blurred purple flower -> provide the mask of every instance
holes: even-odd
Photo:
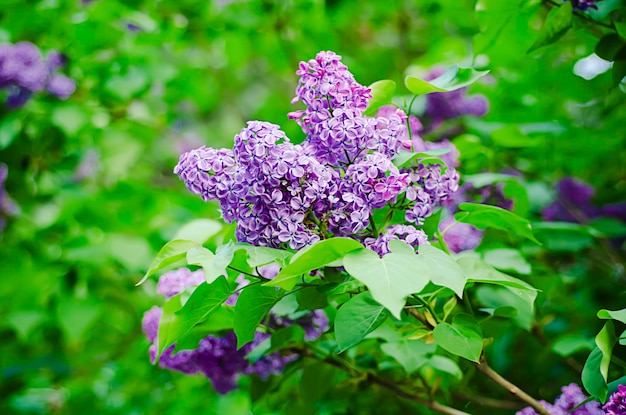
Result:
[[[568,0],[571,2],[574,9],[575,10],[585,11],[590,8],[594,9],[598,8],[596,4],[597,3],[602,0]],[[569,1],[567,0],[563,0],[563,2]]]
[[[561,387],[562,394],[555,400],[553,405],[543,401],[539,402],[549,411],[551,415],[605,415],[604,411],[600,408],[600,403],[596,401],[590,401],[574,410],[575,407],[587,399],[587,397],[576,383]],[[516,412],[516,415],[535,415],[538,413],[531,407],[527,407],[520,411]]]
[[[478,94],[467,98],[467,88],[462,88],[449,92],[443,92],[428,94],[426,97],[426,107],[424,115],[430,122],[427,126],[426,131],[432,131],[446,121],[452,119],[465,115],[477,116],[478,117],[485,115],[488,111],[488,102],[484,96]],[[444,68],[436,68],[425,77],[425,80],[432,80],[444,74]]]
[[[35,45],[29,42],[21,42],[14,44],[0,44],[0,88],[8,88],[7,107],[12,108],[21,107],[29,100],[33,93],[46,89],[50,93],[62,99],[68,98],[74,91],[76,87],[74,81],[66,76],[55,72],[66,63],[67,57],[57,52],[52,52],[48,55],[48,59],[44,60],[40,51]]]
[[[444,240],[449,249],[454,252],[458,253],[463,251],[475,249],[481,243],[484,232],[471,225],[459,222],[457,222],[447,230],[444,236]],[[455,222],[454,217],[451,215],[439,223],[439,230],[443,231]]]
[[[237,387],[237,379],[240,374],[255,374],[264,379],[273,374],[280,374],[287,363],[295,359],[297,355],[283,355],[279,353],[267,354],[252,364],[245,356],[271,336],[267,333],[255,332],[253,341],[238,349],[236,336],[232,330],[225,334],[215,335],[211,334],[203,338],[195,349],[178,351],[174,354],[175,344],[171,346],[163,352],[159,358],[160,367],[188,374],[200,372],[210,380],[217,393],[224,394]],[[202,270],[192,272],[184,267],[164,274],[157,283],[157,291],[169,298],[178,294],[187,288],[199,285],[205,280]],[[294,321],[286,318],[279,318],[271,315],[272,327],[277,328],[295,324],[301,325],[305,332],[306,340],[314,340],[320,337],[322,333],[328,329],[328,318],[322,310],[315,310]],[[152,363],[156,362],[158,329],[163,312],[162,308],[156,306],[145,312],[142,321],[142,329],[151,344],[149,348],[149,355]],[[271,264],[259,270],[268,278],[277,273],[276,267]],[[238,288],[246,286],[249,282],[241,275],[237,278]],[[230,306],[235,306],[238,295],[233,294],[225,303]]]
[[[76,86],[75,82],[67,76],[60,74],[54,74],[50,76],[46,89],[47,87],[48,92],[56,96],[61,99],[66,99],[70,96],[75,92]]]
[[[166,273],[161,276],[157,285],[157,292],[164,295],[168,299],[182,292],[187,288],[197,286],[206,280],[202,269],[193,272],[186,268],[180,268]]]
[[[601,212],[592,204],[591,199],[595,193],[593,187],[577,179],[570,177],[566,177],[559,182],[556,186],[557,193],[555,201],[544,209],[542,213],[543,219],[547,221],[585,222],[598,216]]]

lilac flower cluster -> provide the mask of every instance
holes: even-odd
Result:
[[[626,385],[619,385],[617,391],[611,395],[607,403],[601,408],[604,410],[606,415],[621,415],[626,414]]]
[[[29,42],[21,42],[14,44],[0,44],[0,88],[8,90],[7,105],[10,109],[23,106],[34,93],[45,90],[61,99],[67,99],[75,90],[76,86],[74,81],[66,76],[56,71],[66,64],[66,57],[58,52],[49,53],[47,59],[44,60],[39,49],[33,44]]]
[[[466,115],[479,116],[485,115],[488,111],[488,101],[482,95],[475,95],[471,97],[467,97],[467,88],[461,88],[453,91],[447,92],[432,93],[426,96],[427,101],[424,115],[429,121],[426,130],[431,131],[438,127],[445,121]],[[429,73],[425,80],[432,80],[440,76],[444,73],[444,69],[438,68]]]
[[[592,201],[595,191],[593,187],[575,178],[567,177],[557,183],[556,188],[556,200],[545,208],[542,212],[543,219],[547,221],[561,221],[579,223],[585,223],[598,217],[603,216],[612,217],[626,222],[626,202],[618,202],[597,207]]]
[[[539,402],[548,410],[551,415],[605,415],[605,413],[600,407],[599,401],[591,401],[577,408],[578,405],[587,399],[587,398],[577,384],[572,383],[561,388],[562,393],[555,401],[553,405],[544,401]],[[527,407],[520,411],[516,412],[516,415],[535,415],[538,413],[531,407]]]
[[[289,117],[299,123],[307,137],[301,145],[293,145],[277,125],[252,120],[236,137],[233,150],[202,147],[183,154],[174,170],[193,193],[200,195],[206,201],[218,199],[224,220],[237,223],[236,236],[238,240],[260,246],[300,248],[332,235],[361,239],[367,238],[372,210],[398,203],[407,213],[407,220],[418,225],[432,212],[433,207],[447,200],[457,190],[459,177],[454,169],[439,165],[417,165],[401,171],[390,161],[398,152],[407,148],[406,116],[400,109],[376,118],[362,116],[371,96],[369,89],[357,83],[339,56],[331,52],[320,52],[315,59],[301,63],[297,73],[300,77],[294,102],[302,101],[307,108],[290,113]]]
[[[602,0],[569,0],[571,2],[574,10],[586,11],[590,8],[592,9],[596,9],[598,8],[596,4],[597,3]],[[564,2],[569,1],[567,0],[563,0]]]
[[[236,336],[232,330],[221,336],[209,335],[202,339],[196,349],[174,352],[175,345],[171,346],[163,352],[159,358],[159,366],[187,374],[201,373],[209,379],[218,393],[226,393],[236,388],[238,375],[255,374],[264,379],[273,374],[280,374],[286,363],[298,357],[294,355],[281,356],[279,353],[267,354],[252,364],[245,358],[247,354],[271,336],[266,333],[256,332],[254,340],[238,350]],[[157,292],[165,295],[168,299],[182,292],[187,288],[196,286],[204,282],[204,275],[201,270],[193,272],[186,268],[181,268],[162,275],[157,286]],[[328,327],[328,318],[322,310],[316,310],[296,320],[271,316],[274,328],[297,324],[304,328],[306,340],[316,340]],[[142,328],[151,344],[149,350],[150,359],[154,363],[156,359],[158,329],[163,311],[161,307],[154,306],[143,315]],[[233,294],[225,303],[232,306],[236,303],[237,295]],[[240,287],[248,284],[244,277],[240,277],[237,281]]]

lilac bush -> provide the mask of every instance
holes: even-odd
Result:
[[[72,79],[57,71],[67,63],[67,57],[55,51],[49,53],[45,60],[38,47],[30,42],[21,42],[13,44],[0,44],[0,89],[8,89],[8,94],[6,102],[9,108],[17,108],[22,106],[37,92],[45,91],[61,99],[66,99],[75,92],[76,84]]]

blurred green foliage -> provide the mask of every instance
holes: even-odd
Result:
[[[157,1],[0,0],[0,42],[32,41],[44,51],[58,50],[69,56],[68,74],[78,82],[77,92],[65,102],[41,94],[17,111],[0,108],[0,161],[10,168],[5,189],[20,208],[0,237],[0,412],[25,414],[72,413],[133,414],[248,413],[253,407],[246,389],[222,397],[214,394],[205,378],[164,371],[150,365],[141,324],[142,313],[159,301],[152,283],[135,287],[159,248],[192,218],[219,218],[216,207],[191,196],[171,172],[180,152],[203,145],[226,148],[247,120],[259,119],[279,124],[295,142],[304,138],[298,126],[284,116],[292,107],[298,62],[312,58],[320,49],[337,51],[362,85],[389,78],[402,86],[405,75],[422,76],[433,67],[458,64],[492,71],[483,81],[472,86],[471,92],[485,94],[491,106],[485,119],[462,120],[463,133],[454,140],[462,155],[462,175],[515,169],[523,175],[521,190],[511,187],[527,205],[521,215],[538,220],[540,210],[552,200],[551,187],[562,176],[576,176],[597,188],[597,204],[626,200],[626,111],[624,87],[615,87],[609,70],[587,81],[573,72],[574,63],[591,54],[608,29],[592,21],[624,6],[623,1],[607,0],[591,19],[574,16],[573,25],[557,42],[528,53],[551,6],[542,1],[458,0],[363,2],[355,0]],[[614,246],[604,233],[571,228],[555,230],[538,225],[542,247],[523,245],[523,253],[533,266],[527,280],[539,289],[536,338],[521,340],[524,331],[493,318],[485,335],[506,332],[490,348],[493,366],[511,374],[537,396],[551,398],[562,384],[579,381],[579,374],[564,363],[557,364],[549,346],[554,340],[579,339],[571,358],[584,362],[590,342],[602,325],[594,313],[601,308],[624,308],[624,246]],[[368,396],[359,382],[346,382],[330,393],[317,413],[400,413],[417,408],[379,390]],[[288,385],[298,384],[298,375],[286,379],[272,399],[289,398]],[[502,247],[502,234],[487,234],[482,250]],[[476,294],[498,303],[498,290],[488,288]],[[302,411],[300,402],[280,407],[281,414]],[[515,361],[519,351],[534,358],[532,365]],[[259,404],[258,413],[271,413],[277,402]],[[368,406],[375,399],[385,412]],[[242,380],[254,391],[255,380]],[[399,86],[397,93],[409,97],[409,92]],[[484,394],[501,396],[494,388]]]

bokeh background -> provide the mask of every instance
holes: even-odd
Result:
[[[155,294],[154,281],[135,287],[159,248],[183,225],[196,218],[220,218],[217,209],[190,194],[171,172],[182,152],[199,146],[230,147],[234,135],[251,119],[278,123],[295,142],[304,138],[297,124],[287,118],[296,85],[298,62],[313,58],[319,50],[332,50],[340,55],[362,85],[386,78],[398,82],[398,104],[411,98],[402,81],[406,75],[425,76],[433,69],[458,64],[492,72],[470,88],[469,94],[483,94],[490,106],[484,117],[462,117],[453,121],[453,142],[461,153],[461,174],[514,172],[523,185],[516,196],[518,213],[539,223],[542,210],[560,196],[553,186],[565,177],[576,177],[596,189],[589,203],[597,207],[626,201],[626,111],[624,85],[614,86],[607,62],[593,58],[594,48],[608,28],[576,16],[573,28],[555,43],[528,53],[551,6],[542,1],[398,0],[365,2],[356,0],[156,1],[0,0],[0,43],[33,42],[45,55],[56,50],[68,58],[61,71],[76,82],[76,91],[66,100],[41,92],[17,109],[0,104],[0,162],[9,169],[1,196],[4,228],[0,234],[0,412],[22,414],[129,414],[248,413],[253,405],[246,389],[223,396],[215,395],[206,379],[163,370],[150,364],[140,320],[144,311],[164,300]],[[592,229],[583,224],[555,229],[544,222],[537,225],[544,245],[526,251],[534,271],[527,279],[540,289],[538,317],[550,338],[574,332],[582,339],[592,337],[602,325],[594,316],[598,308],[623,308],[625,224],[617,213]],[[537,339],[519,344],[515,330],[498,345],[495,365],[504,371],[516,366],[516,379],[540,396],[553,396],[560,385],[579,380],[576,373],[545,363],[554,358]],[[598,21],[624,6],[620,0],[606,0],[591,15]],[[516,362],[515,346],[537,350],[535,363]],[[590,348],[583,344],[573,356],[583,362]],[[413,107],[418,117],[425,110],[423,99]]]

